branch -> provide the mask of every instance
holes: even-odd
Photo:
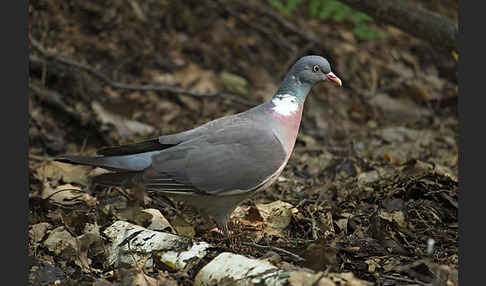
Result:
[[[77,112],[70,107],[65,104],[62,100],[62,96],[55,91],[49,90],[45,88],[29,82],[29,88],[39,96],[41,100],[55,108],[62,111],[69,116],[74,119],[82,123],[85,121]],[[94,123],[89,121],[85,123],[92,124]]]
[[[257,105],[258,102],[247,100],[231,94],[225,93],[196,93],[184,88],[169,85],[153,84],[145,84],[141,85],[135,84],[129,84],[115,81],[107,77],[107,76],[88,65],[76,62],[56,55],[47,51],[41,44],[31,37],[29,36],[31,43],[47,60],[51,60],[83,70],[114,88],[141,91],[164,91],[177,94],[182,94],[197,97],[219,97],[231,100],[245,105],[252,106]],[[39,60],[31,56],[28,59],[34,62]]]
[[[252,242],[253,243],[246,242],[242,242],[243,245],[259,248],[264,249],[270,249],[272,250],[281,252],[286,254],[290,256],[296,260],[297,261],[305,261],[305,259],[299,256],[298,255],[284,249],[273,246],[266,246],[257,244]]]
[[[237,0],[238,4],[246,8],[254,10],[266,16],[271,18],[285,28],[291,32],[296,34],[305,40],[314,44],[320,45],[322,41],[315,37],[303,31],[291,22],[287,21],[282,15],[272,10],[265,8],[265,6],[261,4],[257,5],[247,1],[243,1]]]
[[[72,119],[78,122],[81,126],[85,126],[89,128],[92,128],[98,132],[103,143],[109,145],[113,145],[113,141],[108,137],[103,134],[96,122],[93,118],[89,117],[84,117],[82,116],[72,108],[64,103],[62,99],[62,95],[57,92],[36,84],[32,82],[29,82],[29,89],[35,93],[41,101],[50,106],[64,113]]]
[[[220,6],[220,8],[227,12],[229,14],[233,16],[238,20],[244,24],[260,33],[274,44],[276,48],[281,48],[282,46],[287,50],[293,52],[297,48],[288,41],[277,34],[269,28],[259,24],[253,20],[249,20],[243,17],[242,18],[242,13],[234,10],[228,5],[221,1],[217,0],[213,2],[214,1],[207,2],[211,8],[217,8],[216,4]]]
[[[383,275],[381,276],[388,279],[392,279],[398,281],[404,282],[417,284],[426,286],[427,284],[421,281],[409,279],[407,278],[400,277],[389,275]]]
[[[439,15],[409,3],[404,0],[338,0],[356,9],[364,12],[384,23],[392,25],[412,35],[438,46],[451,50],[457,50],[458,26],[456,22],[447,18],[444,18]]]

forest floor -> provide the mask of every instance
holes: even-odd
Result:
[[[146,227],[151,217],[141,216],[141,209],[158,209],[173,224],[173,232],[216,244],[212,254],[228,251],[255,258],[268,255],[268,249],[257,246],[268,245],[284,249],[304,259],[297,261],[285,252],[277,252],[282,262],[316,271],[351,272],[358,278],[379,285],[457,285],[458,253],[458,172],[457,61],[454,56],[390,26],[371,24],[387,36],[373,41],[361,41],[350,31],[351,24],[309,18],[305,4],[290,16],[284,16],[266,4],[238,1],[42,1],[29,2],[30,65],[29,70],[30,100],[29,145],[29,230],[30,282],[35,285],[131,285],[127,278],[106,264],[105,240],[91,241],[73,251],[55,244],[52,234],[62,228],[72,237],[85,237],[95,224],[100,232],[120,218]],[[128,143],[185,130],[222,116],[243,111],[270,98],[290,66],[301,56],[312,53],[326,57],[344,85],[340,88],[330,83],[316,85],[306,101],[299,136],[292,156],[278,181],[242,204],[234,213],[232,230],[237,234],[229,241],[200,226],[201,218],[188,212],[183,221],[172,210],[161,207],[157,200],[142,194],[141,202],[124,196],[116,189],[88,190],[88,176],[100,170],[52,162],[53,157],[64,154],[94,154],[99,147]],[[180,273],[155,267],[149,275],[160,278],[162,272],[167,285],[192,285],[195,273]],[[261,213],[274,207],[291,210],[286,224],[281,227],[270,219],[263,220]],[[427,7],[454,16],[453,4]],[[153,88],[144,84],[158,84],[165,87],[160,91]]]

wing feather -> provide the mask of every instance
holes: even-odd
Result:
[[[221,129],[216,132],[195,138],[154,155],[152,165],[144,174],[144,182],[150,190],[164,192],[184,192],[220,195],[237,190],[245,191],[260,185],[273,175],[285,164],[288,157],[281,143],[271,130],[249,125],[236,128]],[[179,184],[177,188],[165,183],[159,183],[167,180],[169,178]]]

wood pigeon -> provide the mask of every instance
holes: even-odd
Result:
[[[113,171],[93,178],[93,183],[111,186],[131,187],[142,184],[149,193],[161,194],[183,202],[193,207],[203,215],[214,218],[218,228],[226,232],[226,223],[230,215],[237,205],[252,194],[266,188],[276,180],[286,165],[293,150],[301,120],[304,101],[312,87],[318,82],[330,80],[341,86],[341,81],[331,70],[329,62],[323,57],[314,55],[301,57],[292,67],[284,79],[280,87],[271,99],[244,112],[219,118],[187,131],[175,134],[161,136],[157,138],[133,144],[103,148],[97,151],[98,156],[65,155],[55,159],[63,162],[101,167]]]

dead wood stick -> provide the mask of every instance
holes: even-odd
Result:
[[[68,59],[61,57],[49,52],[40,45],[36,40],[29,36],[31,43],[47,60],[51,60],[83,70],[105,83],[114,88],[141,91],[164,91],[177,94],[182,94],[197,97],[219,97],[250,106],[258,105],[258,102],[247,100],[231,94],[225,93],[199,93],[193,92],[187,89],[175,86],[158,84],[145,84],[141,85],[137,84],[129,84],[115,81],[88,65],[84,64]]]
[[[84,121],[82,117],[75,111],[70,107],[65,104],[62,100],[62,96],[58,93],[54,91],[44,88],[32,83],[29,83],[29,87],[34,93],[38,95],[41,100],[55,108],[56,108],[62,111],[72,118],[82,123]]]
[[[86,126],[95,130],[101,135],[100,137],[105,144],[110,145],[114,145],[111,139],[103,134],[96,122],[96,120],[90,117],[83,117],[71,107],[65,104],[62,100],[62,95],[55,91],[40,86],[33,83],[29,82],[29,87],[39,98],[39,99],[57,110],[64,112],[68,116],[78,122],[83,126]]]
[[[237,1],[240,5],[250,9],[254,10],[271,18],[288,30],[293,33],[299,36],[305,40],[313,43],[318,45],[322,42],[315,37],[301,30],[297,26],[292,23],[288,21],[280,14],[276,12],[266,8],[262,5],[258,5],[245,1]]]
[[[390,275],[383,275],[384,278],[391,279],[398,281],[410,283],[415,283],[421,285],[428,285],[428,284],[421,281],[409,279],[407,278],[398,277]]]
[[[281,252],[286,254],[292,257],[298,261],[304,261],[305,259],[299,256],[298,255],[284,249],[273,246],[266,246],[257,244],[252,242],[253,243],[246,242],[242,242],[243,245],[259,248],[264,249],[269,249]]]
[[[364,12],[384,23],[392,25],[412,35],[422,39],[442,48],[453,50],[457,50],[458,40],[458,26],[456,22],[432,12],[419,7],[403,0],[339,0],[339,1]]]
[[[235,17],[235,18],[249,27],[259,32],[264,36],[268,38],[277,48],[282,48],[282,47],[291,52],[293,52],[298,48],[293,45],[287,40],[276,34],[271,30],[263,26],[258,24],[254,21],[248,20],[241,16],[241,13],[236,11],[227,4],[217,0],[215,2],[224,10],[231,15]],[[212,7],[217,7],[211,2],[209,2]]]

